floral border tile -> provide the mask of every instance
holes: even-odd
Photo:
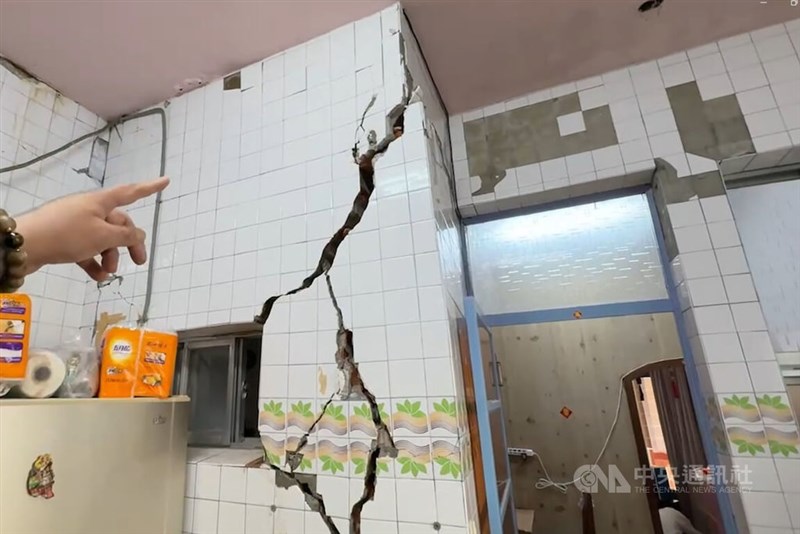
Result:
[[[718,395],[720,409],[722,414],[723,420],[727,423],[754,424],[761,421],[761,415],[752,393],[735,393],[731,394]]]
[[[436,465],[434,477],[438,479],[451,479],[460,480],[462,477],[462,471],[461,452],[456,440],[440,439],[432,441],[432,452],[433,460]]]
[[[350,461],[349,472],[351,477],[363,477],[366,471],[367,463],[371,447],[371,442],[364,440],[352,440],[349,445],[350,457]],[[394,468],[393,463],[389,457],[382,457],[378,459],[377,468],[377,475],[380,477],[384,476],[394,477]]]
[[[405,399],[393,401],[396,410],[392,415],[393,430],[400,436],[404,436],[424,434],[428,433],[429,429],[427,415],[422,409],[426,404],[426,399]]]
[[[429,399],[429,409],[430,429],[432,435],[458,436],[458,426],[457,411],[455,399],[451,398]]]
[[[277,431],[283,431],[286,427],[286,415],[284,407],[284,401],[270,400],[262,405],[262,409],[259,414],[259,430],[264,432]]]
[[[290,410],[287,415],[286,420],[287,430],[293,427],[301,432],[307,432],[316,418],[316,401],[312,399],[296,399],[290,402]]]
[[[794,418],[787,394],[782,392],[777,393],[765,393],[756,395],[756,400],[762,416],[766,423],[790,424],[794,422]]]
[[[398,455],[395,461],[397,477],[402,478],[407,477],[433,479],[431,464],[432,460],[430,442],[428,438],[408,438],[395,441],[398,451]]]
[[[266,433],[261,435],[261,441],[264,454],[264,458],[267,462],[277,466],[282,466],[284,462],[283,460],[285,451],[286,438],[284,434],[270,434]]]
[[[349,461],[349,453],[347,440],[336,438],[322,439],[317,443],[317,457],[319,464],[319,474],[328,474],[347,477],[349,472],[346,467]]]
[[[800,435],[796,426],[792,425],[769,425],[765,427],[766,436],[769,446],[770,451],[774,456],[791,457],[800,457]]]
[[[342,402],[332,402],[326,405],[325,411],[318,423],[317,430],[320,435],[326,435],[345,436],[348,432],[348,423],[347,410],[348,406]]]
[[[303,456],[296,470],[297,472],[312,473],[317,473],[317,459],[316,444],[314,441],[310,441],[299,451]],[[289,436],[286,441],[285,451],[295,451],[299,445],[300,437],[298,436]]]
[[[349,422],[351,435],[371,437],[374,438],[376,433],[372,419],[370,407],[366,402],[350,402],[350,411]],[[382,421],[391,429],[391,420],[386,408],[390,401],[378,399],[378,407],[380,411]]]
[[[751,456],[764,457],[769,456],[767,441],[763,425],[725,425],[732,456]]]

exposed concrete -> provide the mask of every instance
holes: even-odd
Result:
[[[701,199],[725,194],[725,185],[721,174],[717,171],[713,171],[682,178],[678,178],[676,169],[662,158],[656,158],[656,169],[652,176],[652,186],[657,210],[669,259],[674,259],[678,253],[667,205],[685,202],[694,198]]]
[[[609,106],[603,106],[582,112],[586,130],[565,136],[561,135],[557,120],[558,116],[581,112],[578,93],[572,93],[561,97],[470,121],[464,124],[464,130],[470,176],[480,176],[482,186],[472,194],[476,196],[493,192],[496,185],[505,178],[507,169],[513,168],[589,151],[617,144],[618,140],[613,124]]]
[[[693,81],[688,83],[668,88],[667,93],[685,151],[689,153],[719,161],[723,159],[755,152],[751,137],[737,99],[735,95],[729,95],[706,101],[702,100],[697,83]]]

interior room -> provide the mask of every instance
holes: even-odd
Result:
[[[596,3],[399,1],[255,2],[109,2],[4,0],[0,10],[0,534],[540,534],[619,533],[800,534],[800,217],[800,8],[788,0],[725,5],[709,0]]]

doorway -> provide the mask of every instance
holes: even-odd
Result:
[[[642,463],[638,453],[633,421],[621,388],[621,378],[632,370],[657,360],[681,358],[681,351],[673,316],[668,313],[661,313],[495,327],[493,331],[498,355],[504,372],[503,403],[506,410],[509,446],[523,450],[528,449],[538,456],[522,455],[511,456],[511,471],[517,507],[534,511],[534,533],[582,533],[579,507],[583,490],[593,489],[594,521],[598,533],[656,532],[647,493],[638,489]],[[607,449],[598,464],[605,477],[619,472],[632,488],[586,488],[584,483],[568,485],[562,490],[553,484],[573,481],[579,474],[579,468],[595,463],[605,444]],[[622,408],[616,410],[622,396]]]
[[[476,360],[472,345],[473,379],[477,385],[476,365],[498,385],[504,422],[504,435],[494,443],[506,442],[514,506],[527,524],[518,524],[519,532],[583,533],[587,518],[581,514],[582,492],[590,492],[594,505],[591,520],[597,532],[661,532],[658,512],[639,477],[642,470],[651,465],[638,446],[638,411],[630,412],[623,377],[656,362],[682,359],[687,346],[679,335],[680,311],[669,289],[671,282],[649,195],[641,190],[615,198],[591,199],[569,205],[498,217],[481,217],[465,222],[471,291],[489,329],[496,363]],[[586,487],[581,468],[601,469],[605,478],[622,478],[629,488]],[[497,464],[498,458],[483,455],[484,471],[487,463]],[[489,495],[490,481],[484,480]]]
[[[652,363],[626,375],[623,380],[642,475],[646,483],[648,502],[654,524],[660,523],[659,510],[666,507],[673,508],[686,516],[697,530],[705,534],[722,534],[724,529],[713,489],[715,470],[707,461],[691,399],[683,358]]]

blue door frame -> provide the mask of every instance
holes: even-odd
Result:
[[[657,240],[664,276],[665,283],[670,300],[673,306],[673,312],[685,363],[684,365],[697,423],[708,465],[717,466],[721,465],[716,447],[713,441],[711,424],[710,419],[705,407],[705,402],[691,346],[687,332],[667,251],[664,236],[652,190],[648,190],[646,194],[650,208],[654,230]],[[738,534],[738,528],[736,524],[730,497],[716,476],[714,476],[717,499],[724,526],[725,532],[729,534]]]
[[[475,218],[465,221],[465,225],[476,224],[490,220],[622,197],[637,194],[645,194],[649,205],[654,231],[657,241],[668,298],[634,302],[624,302],[556,309],[488,315],[483,321],[485,326],[493,327],[573,320],[575,311],[580,311],[582,319],[671,312],[674,318],[684,359],[686,374],[696,418],[708,465],[719,465],[719,458],[712,436],[710,419],[706,411],[698,373],[686,330],[662,230],[652,191],[649,187],[639,187],[573,199],[558,203]],[[502,514],[500,497],[497,493],[497,478],[490,434],[482,429],[490,429],[489,415],[490,409],[483,387],[485,376],[480,352],[479,323],[482,319],[473,295],[465,297],[465,312],[476,397],[476,405],[487,494],[487,504],[492,534],[502,532]],[[717,498],[726,534],[738,534],[730,498],[715,478]],[[472,284],[469,279],[466,287],[471,288]],[[465,263],[469,270],[468,259]]]
[[[466,322],[474,387],[475,401],[486,494],[488,519],[491,534],[503,534],[504,517],[511,513],[515,533],[517,531],[510,466],[507,451],[505,420],[499,393],[500,381],[496,360],[491,340],[491,331],[488,324],[483,319],[474,297],[468,296],[465,300],[464,314]],[[503,451],[494,451],[490,413],[499,411],[501,424]],[[484,366],[483,347],[480,337],[480,332],[482,328],[488,333],[490,342],[490,367],[488,371],[492,373],[491,382],[487,381],[487,370]],[[502,495],[498,483],[495,459],[499,455],[503,456],[506,466],[507,479]],[[494,389],[495,399],[489,399],[486,390],[489,382]]]

